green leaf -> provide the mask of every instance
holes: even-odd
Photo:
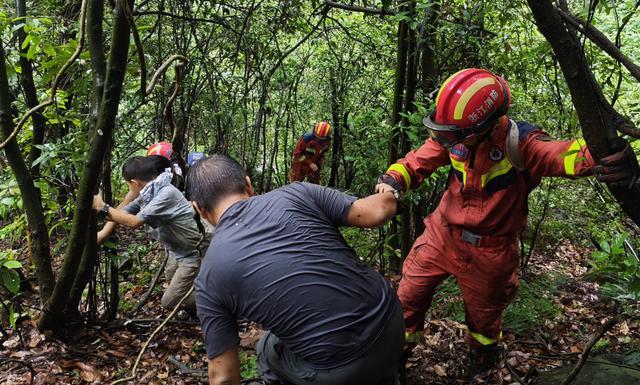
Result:
[[[18,261],[14,260],[8,260],[3,263],[3,266],[9,269],[17,269],[22,268],[22,264]]]
[[[34,58],[36,53],[37,47],[35,44],[32,44],[29,48],[26,55],[29,60],[30,58],[30,60]]]
[[[13,294],[17,294],[19,290],[20,282],[18,273],[13,270],[6,269],[2,269],[0,272],[0,277],[3,285]]]

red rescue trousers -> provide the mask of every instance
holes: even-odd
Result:
[[[301,182],[307,179],[307,182],[315,184],[320,184],[320,166],[318,166],[318,170],[314,171],[304,162],[294,161],[291,166],[290,177],[290,182],[292,183],[297,181]]]
[[[500,339],[502,323],[501,314],[515,296],[519,284],[516,270],[518,262],[517,243],[517,236],[484,236],[475,239],[467,233],[463,237],[463,228],[447,223],[438,210],[425,219],[425,231],[415,242],[403,265],[403,273],[398,292],[399,297],[403,305],[407,342],[416,342],[422,334],[426,312],[430,306],[437,286],[445,279],[451,275],[455,277],[461,290],[465,307],[466,321],[469,333],[467,340],[472,347],[491,344]]]

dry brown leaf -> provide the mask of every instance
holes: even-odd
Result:
[[[620,326],[620,331],[624,336],[628,335],[630,330],[629,331],[629,327],[626,320]]]
[[[447,375],[445,369],[441,366],[436,364],[435,366],[434,364],[434,370],[436,374],[440,377],[446,377]]]
[[[88,364],[81,362],[77,362],[76,365],[80,371],[80,376],[84,381],[92,383],[94,382],[98,382],[102,381],[103,377],[101,372],[94,367]]]
[[[140,383],[144,383],[152,379],[156,374],[157,373],[155,369],[152,369],[144,374],[140,379],[139,381]]]

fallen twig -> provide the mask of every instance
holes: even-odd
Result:
[[[608,320],[593,336],[592,336],[581,355],[579,360],[572,371],[565,379],[560,385],[567,385],[571,383],[579,373],[586,361],[590,352],[593,347],[604,335],[608,331],[614,326],[621,321],[621,317],[618,315]]]
[[[508,360],[507,354],[505,354],[505,357],[504,362],[505,366],[508,370],[515,381],[522,385],[528,385],[528,382],[522,379],[512,367],[509,363]]]
[[[131,375],[128,377],[113,381],[110,385],[114,385],[136,379],[136,374],[138,366],[144,353],[150,342],[155,336],[169,321],[177,312],[182,304],[194,291],[193,285],[190,290],[183,296],[166,318],[152,333],[144,344],[138,355],[133,367],[132,368]]]
[[[10,358],[0,358],[0,366],[1,366],[8,363],[16,363],[25,367],[28,368],[31,373],[31,377],[30,384],[34,384],[33,383],[36,373],[32,365],[27,362],[25,362],[21,360]]]

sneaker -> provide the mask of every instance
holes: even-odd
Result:
[[[468,377],[471,384],[477,376],[485,372],[497,367],[503,356],[504,349],[500,344],[494,343],[496,344],[486,345],[479,348],[469,348],[469,356]]]

